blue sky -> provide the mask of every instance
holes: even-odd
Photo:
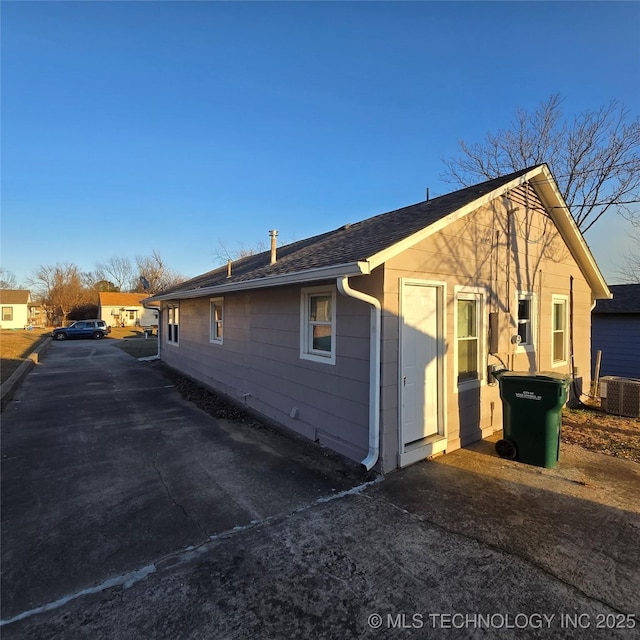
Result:
[[[191,277],[219,265],[220,242],[232,249],[268,242],[268,229],[277,228],[283,244],[425,199],[426,186],[434,196],[454,189],[442,181],[443,158],[456,154],[458,141],[482,142],[487,132],[507,127],[518,105],[531,109],[557,91],[563,95],[566,114],[597,108],[615,97],[635,116],[640,115],[639,46],[640,2],[536,2],[17,2],[4,0],[2,9],[2,265],[23,281],[38,265],[69,261],[86,271],[113,256],[147,255],[156,249],[174,270]],[[611,215],[585,236],[605,276],[613,282],[615,265],[629,249],[628,226]]]

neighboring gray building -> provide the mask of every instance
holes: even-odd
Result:
[[[640,284],[610,285],[613,300],[598,300],[592,314],[592,358],[595,363],[597,350],[602,351],[600,376],[615,376],[640,379]]]
[[[546,165],[541,165],[383,214],[275,249],[251,256],[192,279],[150,298],[161,303],[160,358],[167,364],[281,425],[382,473],[458,448],[502,429],[501,402],[497,385],[487,369],[503,361],[511,370],[573,372],[589,388],[591,310],[596,299],[610,297],[609,290]]]

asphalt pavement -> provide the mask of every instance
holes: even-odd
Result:
[[[107,340],[54,343],[43,361],[34,368],[2,414],[2,552],[1,633],[3,638],[50,639],[379,638],[629,638],[640,637],[640,472],[637,464],[563,445],[560,466],[550,470],[498,459],[488,441],[378,478],[318,446],[276,430],[214,419],[182,399],[156,364],[137,362]]]

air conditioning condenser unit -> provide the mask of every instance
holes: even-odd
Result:
[[[611,414],[629,417],[640,418],[640,379],[631,379],[612,376],[605,376],[600,379],[600,388],[601,406],[604,411]]]

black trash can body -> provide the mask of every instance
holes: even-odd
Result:
[[[506,371],[499,371],[493,374],[498,379],[503,407],[503,439],[508,442],[497,442],[496,449],[499,454],[532,465],[554,469],[559,459],[560,435],[562,416],[562,409],[567,399],[568,390],[571,379],[567,374],[543,373],[525,373]]]

